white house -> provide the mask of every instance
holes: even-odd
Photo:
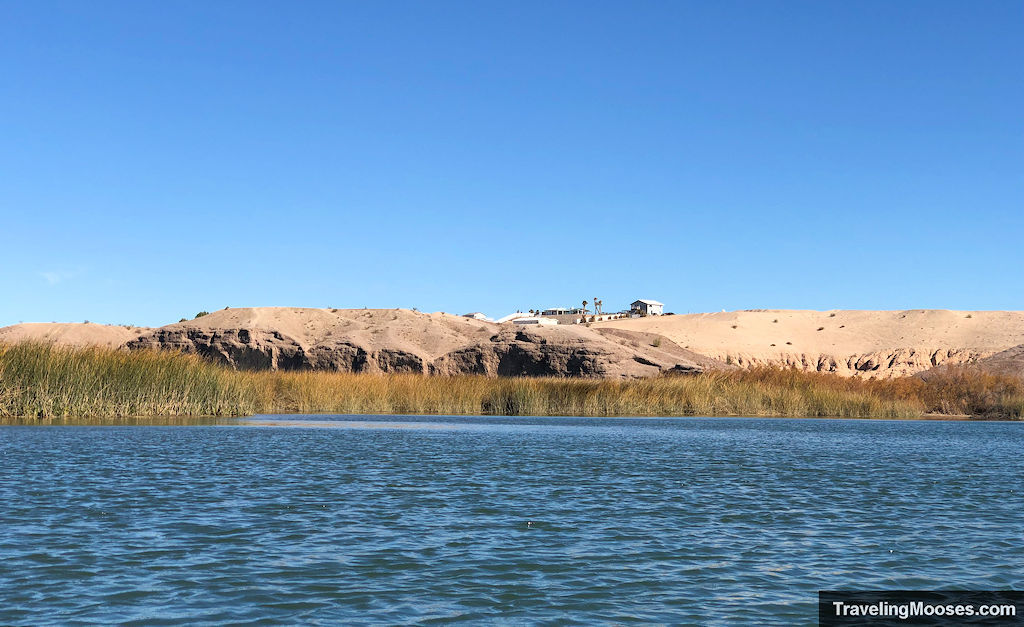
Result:
[[[475,312],[471,313],[463,314],[462,318],[463,317],[471,318],[477,320],[490,321],[490,318],[484,314],[480,312]]]
[[[552,318],[540,317],[527,317],[525,318],[519,318],[512,320],[512,323],[518,325],[558,325],[558,320]]]
[[[642,315],[647,315],[651,316],[663,314],[664,303],[647,299],[641,299],[631,303],[631,313]]]
[[[567,307],[552,307],[542,311],[541,314],[545,316],[564,315],[570,315],[583,314],[583,308]]]
[[[533,317],[530,313],[517,312],[501,317],[494,321],[497,323],[502,323],[511,322],[515,320],[515,319]]]

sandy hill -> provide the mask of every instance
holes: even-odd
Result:
[[[435,374],[475,373],[488,375],[539,376],[636,377],[653,375],[666,370],[698,371],[714,362],[667,342],[643,342],[636,338],[602,333],[582,326],[564,327],[521,328],[510,324],[501,325],[443,313],[430,314],[398,309],[369,309],[353,310],[268,307],[228,309],[149,331],[125,344],[130,349],[165,348],[195,352],[242,369],[317,369],[353,372],[411,372]]]
[[[0,328],[0,343],[14,343],[26,341],[35,341],[80,346],[94,345],[112,347],[118,347],[150,330],[149,328],[89,323],[23,323]]]
[[[604,377],[638,377],[674,370],[687,372],[729,366],[781,365],[845,375],[886,377],[919,373],[935,366],[977,364],[998,372],[1024,372],[1024,312],[973,312],[934,310],[882,311],[826,311],[759,310],[615,320],[586,326],[525,327],[482,321],[444,313],[430,314],[398,309],[361,309],[357,310],[266,307],[221,310],[200,318],[153,329],[92,324],[21,324],[0,329],[0,342],[35,340],[80,345],[124,346],[130,349],[169,348],[199,353],[237,368],[321,369],[360,372],[420,372],[437,374],[538,375]]]
[[[890,377],[918,373],[940,364],[956,365],[973,363],[1024,342],[1024,312],[923,310],[891,311],[856,311],[751,310],[745,311],[665,316],[617,320],[593,324],[595,330],[617,329],[661,335],[687,349],[709,357],[745,367],[759,365],[780,365],[850,375]]]

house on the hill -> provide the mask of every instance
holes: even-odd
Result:
[[[657,315],[662,315],[663,313],[664,304],[657,301],[646,299],[640,299],[631,303],[631,314],[652,316]]]
[[[515,319],[531,317],[534,316],[530,313],[516,312],[502,317],[495,320],[494,322],[499,323],[505,323],[514,321]]]
[[[583,313],[583,309],[575,307],[552,307],[542,311],[540,315],[546,316],[569,315],[578,315]]]
[[[527,317],[525,318],[517,318],[512,320],[512,323],[516,325],[543,325],[541,326],[555,325],[559,324],[559,320],[548,317]]]

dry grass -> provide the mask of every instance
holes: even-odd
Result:
[[[68,348],[28,343],[0,347],[0,416],[77,417],[249,415],[255,413],[375,413],[615,416],[670,416],[709,415],[911,418],[932,412],[1020,418],[1024,412],[1024,384],[1017,379],[964,371],[950,372],[925,382],[917,378],[874,381],[779,369],[760,369],[623,381],[546,378],[429,377],[409,374],[377,375],[321,372],[237,372],[205,361],[195,356],[168,352],[129,352],[98,348]]]
[[[1017,377],[987,373],[970,369],[961,368],[947,370],[937,376],[929,377],[926,383],[922,383],[919,394],[928,410],[938,413],[1020,419],[1024,417],[1024,380]]]
[[[129,352],[96,347],[74,348],[37,343],[23,343],[0,347],[0,416],[122,416],[145,415],[234,415],[255,411],[270,400],[249,382],[245,376],[208,363],[195,356],[146,352]]]

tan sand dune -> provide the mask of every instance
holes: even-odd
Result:
[[[857,376],[886,377],[919,373],[939,365],[972,364],[1024,343],[1024,312],[921,310],[895,311],[829,311],[761,310],[625,319],[592,324],[525,328],[510,324],[497,324],[444,313],[424,313],[399,309],[328,309],[261,307],[219,310],[203,317],[154,329],[74,323],[22,324],[0,329],[0,342],[36,340],[78,345],[125,346],[129,348],[173,348],[199,353],[239,368],[321,369],[364,372],[405,372],[618,377],[648,376],[669,370],[688,371],[735,366],[778,365]]]
[[[597,329],[618,329],[658,334],[694,352],[744,367],[760,365],[781,365],[848,375],[887,377],[913,374],[941,364],[969,364],[1024,342],[1024,311],[959,311],[918,309],[902,311],[859,311],[759,310],[652,317],[609,321],[592,325]]]
[[[104,325],[92,323],[22,323],[6,327],[0,328],[0,343],[15,343],[25,341],[35,341],[78,346],[86,346],[93,345],[111,347],[118,347],[150,330],[144,327],[129,327],[117,325]]]

